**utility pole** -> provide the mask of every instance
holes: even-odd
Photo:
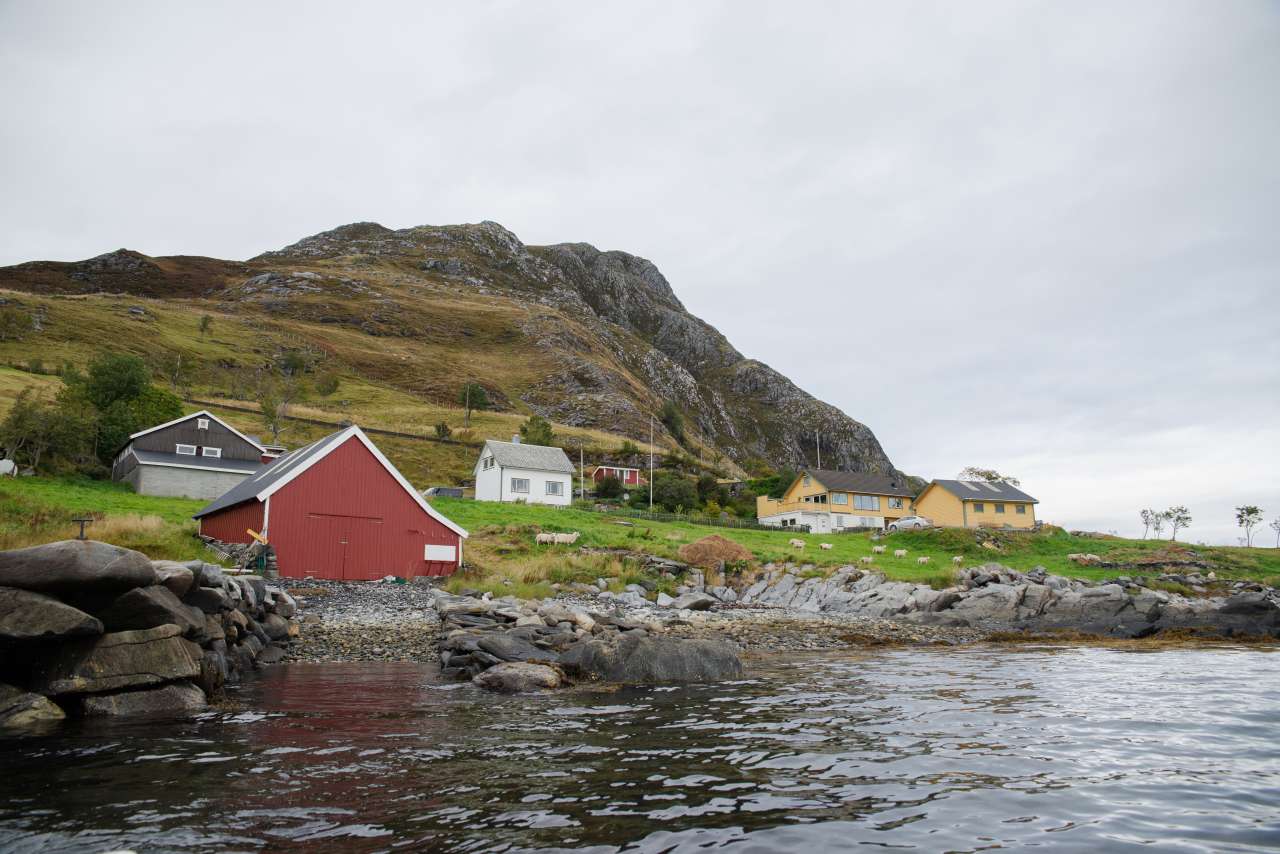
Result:
[[[821,471],[821,460],[820,437],[820,431],[815,428],[815,440],[817,448],[817,468]]]
[[[470,393],[471,383],[468,382],[465,387],[465,409],[464,426],[469,429],[470,423],[470,415],[471,413],[469,397],[470,399]]]
[[[580,499],[585,500],[585,482],[583,450],[581,444],[579,449],[580,453]]]
[[[649,464],[649,510],[652,514],[653,508],[654,459],[654,419],[651,412],[650,419],[650,441]]]

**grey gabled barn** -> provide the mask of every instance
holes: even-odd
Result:
[[[131,435],[128,443],[117,454],[113,464],[112,480],[129,482],[139,494],[210,499],[222,495],[245,478],[259,472],[270,455],[264,447],[209,412],[203,410]]]

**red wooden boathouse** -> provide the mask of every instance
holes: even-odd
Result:
[[[201,534],[226,542],[249,543],[251,530],[263,534],[275,550],[279,571],[284,576],[351,580],[452,574],[462,563],[462,542],[469,534],[429,505],[358,427],[352,426],[276,459],[259,474],[246,479],[197,513]]]

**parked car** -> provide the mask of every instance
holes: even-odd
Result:
[[[906,530],[929,528],[933,526],[932,521],[925,517],[917,516],[907,516],[893,521],[887,527],[890,532]]]

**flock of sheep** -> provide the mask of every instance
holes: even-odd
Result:
[[[871,565],[874,561],[874,555],[886,553],[887,547],[883,545],[872,546],[872,555],[860,557],[859,563]],[[806,544],[803,540],[793,538],[789,540],[789,545],[798,549],[804,549]],[[893,556],[900,559],[908,557],[907,549],[894,549]],[[916,557],[917,564],[925,565],[931,562],[931,558],[927,556]],[[963,563],[963,556],[955,556],[950,560],[953,564],[958,566]],[[819,548],[823,550],[829,550],[833,548],[831,543],[819,543]]]

